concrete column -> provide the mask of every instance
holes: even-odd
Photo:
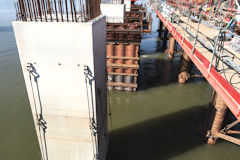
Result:
[[[106,21],[110,23],[124,23],[125,16],[126,12],[126,5],[124,4],[117,4],[105,3],[101,3],[100,7],[102,14],[106,16]]]
[[[23,73],[32,113],[43,160],[91,160],[96,159],[105,160],[107,156],[107,105],[106,100],[107,96],[106,85],[106,20],[104,16],[100,16],[86,23],[58,22],[13,22],[13,26]]]
[[[175,42],[175,38],[172,36],[169,37],[168,48],[168,57],[169,59],[173,59],[174,55]]]
[[[215,106],[214,106],[216,111],[215,114],[214,118],[210,132],[210,137],[208,139],[208,144],[215,144],[218,138],[218,133],[220,132],[222,125],[225,115],[227,107],[225,104],[225,103],[222,98],[218,93],[216,96],[215,102]]]
[[[131,0],[124,0],[124,4],[126,5],[126,11],[131,11]]]
[[[178,77],[178,82],[184,84],[182,83],[186,83],[186,82],[189,78],[189,73],[191,69],[192,65],[191,63],[191,59],[189,57],[186,53],[185,50],[182,54],[180,65],[180,71]]]

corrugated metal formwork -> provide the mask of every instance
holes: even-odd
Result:
[[[139,61],[138,53],[139,51],[139,47],[140,43],[114,43],[108,42],[107,45],[107,63],[108,81],[108,85],[110,89],[125,90],[131,91],[135,91],[137,87],[137,78],[138,74],[137,74],[139,67],[138,61]]]

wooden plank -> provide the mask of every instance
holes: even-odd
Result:
[[[106,74],[113,75],[117,75],[130,76],[136,76],[137,78],[138,74],[130,73],[121,73],[113,72],[109,72]]]
[[[107,56],[107,59],[121,59],[134,60],[139,60],[139,57],[125,57],[111,56]]]
[[[128,68],[139,69],[139,65],[135,65],[121,64],[109,64],[108,62],[107,67],[114,68]]]
[[[136,34],[141,34],[141,29],[107,29],[107,33],[112,33],[110,32],[117,33],[121,33]]]
[[[107,44],[114,44],[119,45],[117,44],[122,44],[126,45],[133,44],[137,46],[140,46],[140,42],[127,42],[113,41],[107,41]]]
[[[122,87],[126,87],[137,88],[137,84],[131,83],[126,83],[112,82],[108,82],[107,85],[109,86]]]

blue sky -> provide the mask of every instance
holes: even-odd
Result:
[[[0,26],[11,26],[11,21],[14,21],[15,19],[15,11],[14,4],[15,0],[0,0]]]

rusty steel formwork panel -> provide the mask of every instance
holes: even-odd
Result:
[[[146,10],[139,6],[132,6],[136,8],[134,11],[126,12],[125,23],[107,23],[107,62],[108,84],[108,89],[123,90],[132,91],[136,91],[137,87],[137,81],[139,65],[139,58],[138,53],[142,35],[142,33],[150,33],[151,27],[148,22],[151,22],[151,17],[149,20],[145,20]],[[147,23],[143,23],[144,19]]]
[[[151,33],[152,21],[151,13],[147,15],[145,10],[141,11],[134,11],[126,12],[125,21],[125,23],[130,24],[138,24],[141,29],[142,33]]]
[[[138,5],[135,4],[131,6],[131,11],[146,11],[146,9],[145,6],[144,8],[142,4]]]
[[[141,40],[142,28],[140,23],[136,24],[118,23],[108,23],[107,26],[107,41],[110,42],[140,42]]]
[[[127,11],[125,16],[128,17],[135,17],[144,18],[146,15],[146,11]]]
[[[122,90],[131,91],[136,91],[137,87],[137,81],[139,65],[139,57],[138,55],[140,43],[119,43],[107,42],[107,63],[108,83],[108,89]]]
[[[148,19],[143,19],[142,23],[142,27],[143,33],[150,33],[151,35],[152,25],[152,17],[151,12],[148,16]]]
[[[138,11],[129,11],[131,12],[126,12],[125,21],[125,23],[140,23],[142,24],[143,19],[146,15],[146,12]]]

